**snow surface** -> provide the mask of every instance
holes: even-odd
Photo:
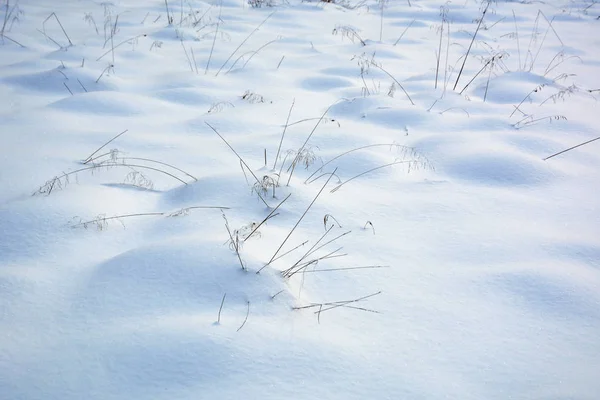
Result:
[[[600,141],[543,161],[552,154],[598,136],[597,97],[600,86],[600,9],[590,1],[491,2],[456,89],[452,90],[485,3],[389,0],[382,11],[374,0],[339,4],[292,0],[255,9],[242,1],[168,1],[170,25],[163,0],[1,1],[0,23],[5,22],[0,52],[0,400],[66,399],[597,399],[600,392]],[[216,129],[252,169],[258,179],[279,180],[280,186],[263,194],[267,207],[252,190],[256,180],[207,123]],[[332,229],[319,245],[350,231],[303,260],[336,255],[305,266],[289,278],[280,273],[295,264],[328,229]],[[243,270],[228,233],[246,235],[289,195],[290,196],[239,250]],[[289,165],[301,148],[310,166],[298,165],[288,185]],[[276,251],[330,177],[328,183],[282,248]],[[83,164],[96,149],[124,130],[128,130],[97,153],[98,159]],[[279,157],[275,159],[292,102],[293,107]],[[440,6],[447,6],[447,22],[441,32]],[[348,150],[378,144],[340,156],[317,172],[321,165]],[[304,245],[268,265],[274,254],[281,255],[308,240]],[[436,90],[436,53],[442,49]],[[493,55],[495,59],[460,93]],[[92,166],[66,179],[61,174]],[[172,164],[195,178],[171,167],[141,158]],[[106,219],[138,213],[162,214]],[[321,304],[369,297],[352,303]],[[324,270],[368,266],[383,268]]]

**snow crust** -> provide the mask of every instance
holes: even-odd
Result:
[[[486,4],[477,2],[387,1],[382,12],[376,1],[329,3],[291,0],[257,8],[239,1],[168,0],[169,23],[164,1],[3,1],[0,7],[0,96],[0,400],[99,399],[596,399],[600,390],[600,142],[593,142],[544,161],[550,155],[599,136],[597,95],[600,87],[600,8],[587,1],[494,2],[489,5],[455,90],[453,86]],[[280,183],[258,191],[253,173],[260,182]],[[236,150],[250,172],[212,127]],[[437,49],[442,49],[436,89]],[[291,277],[281,274],[301,260]],[[306,252],[339,237],[303,259]],[[123,134],[98,151],[94,151],[124,130]],[[271,214],[250,238],[246,236]],[[290,164],[299,161],[290,179]]]

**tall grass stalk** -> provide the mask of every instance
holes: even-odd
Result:
[[[396,46],[397,45],[408,30],[414,23],[417,20],[415,19],[414,18],[404,30],[402,33],[393,45],[394,46]]]
[[[274,11],[271,13],[247,36],[230,55],[227,59],[219,69],[215,75],[216,76],[218,76],[222,70],[235,54],[250,38],[263,24],[267,22],[276,11]]]
[[[275,252],[267,264],[257,271],[257,274],[263,269],[267,266],[270,265],[281,250],[287,241],[291,236],[297,227],[303,219],[313,205],[321,194],[331,179],[331,175],[322,187],[309,205],[285,238],[281,244]]]
[[[205,75],[207,74],[210,66],[210,64],[214,50],[215,45],[221,21],[222,7],[223,0],[221,0],[220,3],[219,7],[219,11],[216,28],[215,33],[211,47],[205,71]]]
[[[295,103],[295,98],[294,98],[290,107],[284,127],[281,138],[278,148],[273,167],[272,169],[274,170],[276,169],[276,165],[279,157],[282,145],[289,122]]]
[[[222,140],[232,151],[238,158],[241,163],[242,163],[255,179],[259,186],[260,184],[261,186],[261,182],[248,165],[232,146],[225,139],[214,127],[207,122],[205,120],[205,124],[211,128]],[[260,194],[260,193],[256,192],[258,196],[267,207],[270,208],[270,207]]]
[[[488,1],[486,6],[483,11],[478,24],[475,32],[464,57],[463,62],[454,85],[453,89],[455,91],[461,76],[468,57],[470,53],[473,44],[476,38],[488,9],[490,4],[490,1]]]
[[[544,161],[559,155],[567,152],[574,149],[585,145],[600,139],[600,136],[595,138],[566,149],[547,157],[543,159]]]
[[[115,136],[105,143],[84,160],[83,164],[86,164],[92,161],[93,156],[97,153],[102,149],[115,140],[127,132],[128,132],[128,129],[125,130]]]

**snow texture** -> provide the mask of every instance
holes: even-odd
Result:
[[[480,2],[400,1],[336,1],[245,1],[153,0],[78,1],[0,0],[0,400],[235,399],[597,399],[600,392],[600,140],[545,160],[553,154],[599,136],[597,95],[600,87],[600,8],[592,1],[493,2],[488,5]]]

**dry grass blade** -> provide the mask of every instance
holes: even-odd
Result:
[[[463,108],[457,107],[450,107],[438,113],[441,115],[442,115],[446,112],[453,110],[458,110],[462,111],[470,118],[470,113]]]
[[[558,39],[561,43],[561,44],[564,48],[564,44],[560,38],[556,33],[552,25],[553,22],[555,17],[554,17],[549,21],[543,13],[544,12],[539,11],[540,13],[544,18],[548,24],[548,27],[546,31],[535,55],[531,61],[529,71],[532,71],[536,61],[543,47],[550,29],[552,29]]]
[[[545,86],[545,84],[541,84],[537,86],[527,94],[515,108],[511,114],[510,114],[509,118],[512,117],[517,110],[520,111],[520,106],[534,93],[541,91]]]
[[[128,129],[127,129],[122,132],[118,134],[111,139],[105,143],[95,151],[89,156],[85,159],[83,163],[85,164],[89,163],[92,159],[93,156],[106,146],[127,132],[128,132]]]
[[[286,252],[281,254],[275,258],[274,258],[272,262],[273,262],[291,253],[304,245],[310,241],[307,240],[305,241],[291,249]]]
[[[543,159],[544,161],[559,155],[567,152],[574,149],[585,145],[600,139],[600,136],[595,138],[579,144],[577,145],[561,151],[545,158]]]
[[[312,303],[308,305],[292,307],[292,309],[297,310],[308,309],[318,307],[328,306],[337,305],[345,306],[345,305],[349,304],[350,301],[345,300],[343,301],[326,302],[320,303]]]
[[[304,273],[328,272],[339,271],[353,270],[370,269],[388,268],[391,266],[382,266],[376,265],[374,266],[367,266],[353,267],[331,268],[327,269],[309,270],[304,271]]]
[[[353,306],[353,305],[342,304],[341,307],[368,312],[379,314],[382,313],[379,311],[370,309],[362,307]],[[336,303],[316,303],[307,306],[295,307],[292,309],[297,310],[318,307],[319,307],[319,311],[322,311],[323,306],[335,304]],[[320,312],[318,315],[318,321],[320,324]]]
[[[331,243],[332,243],[340,238],[345,236],[350,233],[351,233],[351,231],[347,231],[343,233],[328,241],[323,244],[322,245],[310,250],[309,251],[305,257],[307,257],[312,254]]]
[[[190,68],[191,72],[194,72],[194,70],[192,62],[188,54],[184,44],[183,43],[183,39],[180,39],[180,42],[185,54],[187,60]]]
[[[319,310],[318,312],[315,312],[315,314],[330,310],[333,309],[344,306],[348,304],[355,303],[373,297],[382,293],[382,291],[378,291],[378,292],[365,296],[355,299],[347,301],[338,302],[338,304],[333,305],[327,308]]]
[[[264,223],[272,217],[275,212],[291,195],[292,194],[288,194],[268,215],[248,234],[244,240],[244,242],[250,238]]]
[[[297,153],[297,157],[300,157],[300,155],[304,149],[315,132],[317,128],[331,108],[335,105],[340,101],[348,101],[344,99],[337,101],[329,106],[320,117],[310,133],[303,144],[300,148]]]
[[[458,94],[462,94],[478,76],[491,64],[493,65],[493,63],[496,59],[495,55],[488,60],[487,61],[482,67],[471,79],[463,88]],[[486,95],[487,93],[487,86],[486,88]],[[484,100],[485,102],[485,98],[484,96]],[[490,71],[491,73],[491,68]]]
[[[0,30],[0,37],[4,38],[5,37],[5,32],[7,25],[13,14],[18,8],[18,0],[14,3],[12,7],[10,5],[10,0],[7,0],[5,6],[5,13],[3,22],[2,27]],[[8,39],[11,40],[12,42],[12,39]]]
[[[537,124],[543,121],[548,121],[550,124],[554,121],[561,121],[561,120],[565,121],[568,119],[562,115],[556,115],[546,116],[534,119],[532,115],[527,115],[526,117],[516,123],[511,125],[515,128],[520,129]]]
[[[98,165],[94,167],[89,167],[92,168],[99,168],[104,166],[113,167],[117,167],[121,166],[126,167],[130,167],[146,169],[154,171],[159,172],[172,178],[175,179],[180,182],[187,186],[189,184],[188,183],[176,176],[172,174],[161,169],[156,168],[142,165],[134,164],[112,164],[110,165]]]
[[[313,246],[309,249],[307,251],[298,261],[289,268],[281,273],[285,274],[284,275],[295,267],[303,261],[309,255],[310,255],[313,250],[327,235],[334,227],[335,226],[331,226],[330,228],[326,230]]]
[[[338,227],[341,228],[342,228],[341,224],[337,220],[335,217],[330,214],[326,214],[324,217],[323,221],[324,223],[324,228],[327,229],[327,223],[331,217],[331,220],[332,218],[334,222],[337,223]],[[332,226],[334,225],[333,223]]]
[[[239,56],[229,68],[226,73],[226,74],[230,73],[235,66],[238,62],[239,61],[249,54],[250,54],[250,56],[244,63],[240,69],[244,69],[254,56],[255,56],[262,50],[273,43],[277,42],[279,40],[277,39],[268,42],[264,44],[256,50],[247,52]]]
[[[76,228],[81,226],[85,228],[89,225],[96,224],[100,219],[104,223],[111,220],[119,220],[125,218],[139,217],[150,216],[164,216],[171,217],[183,215],[188,215],[189,210],[196,209],[218,209],[220,210],[229,209],[229,207],[210,206],[192,206],[190,207],[186,207],[174,212],[156,212],[140,213],[126,214],[109,217],[101,216],[103,217],[98,217],[92,220],[85,221],[81,221],[77,223],[71,225],[71,228]]]
[[[191,178],[195,181],[199,180],[194,176],[179,168],[167,163],[155,160],[145,158],[133,157],[124,157],[119,159],[124,161],[131,160],[136,160],[149,162],[161,165],[167,166],[180,172]]]
[[[85,92],[89,92],[88,91],[79,79],[78,77],[77,80],[79,84],[83,89]]]
[[[370,169],[355,176],[343,182],[329,192],[333,193],[337,191],[344,185],[349,182],[366,174],[380,169],[399,164],[410,163],[415,163],[415,161],[396,161],[398,162],[394,162]]]
[[[41,194],[49,195],[53,190],[55,186],[61,188],[62,183],[67,184],[70,176],[74,175],[80,172],[87,171],[93,171],[102,168],[127,167],[131,169],[138,168],[150,170],[164,174],[188,186],[188,183],[170,173],[160,169],[142,165],[132,164],[121,164],[113,163],[111,164],[98,164],[90,167],[82,168],[56,176],[49,180],[36,191],[32,195]]]
[[[288,125],[295,103],[295,99],[294,98],[290,107],[282,135],[278,148],[273,167],[273,171],[274,170],[276,169],[276,165],[280,154],[280,152],[285,135]]]
[[[222,310],[226,297],[226,293],[225,293],[222,299],[218,313],[218,317],[217,324],[220,324],[221,314]]]
[[[378,69],[384,73],[392,79],[401,89],[412,105],[416,105],[415,104],[410,96],[401,83],[389,72],[381,66],[376,63],[373,61],[370,65]]]
[[[357,151],[370,148],[377,147],[393,147],[402,149],[403,153],[402,156],[406,156],[407,152],[411,156],[415,157],[419,156],[414,148],[401,145],[394,143],[382,143],[378,144],[367,145],[352,149],[342,153],[321,165],[321,167],[316,170],[305,180],[305,184],[315,175],[320,171],[332,162],[344,156]]]
[[[172,18],[169,11],[168,0],[165,0],[165,5],[167,16],[168,24],[171,25],[172,23]]]
[[[413,24],[416,20],[414,18],[410,23],[405,29],[400,36],[396,41],[393,46],[396,46],[400,41],[404,35]]]
[[[318,321],[320,324],[320,317],[322,312],[326,311],[340,307],[348,308],[363,311],[375,313],[379,313],[378,311],[369,309],[362,307],[357,307],[352,304],[366,299],[372,297],[381,293],[381,291],[376,293],[356,299],[348,301],[335,302],[323,303],[314,303],[310,305],[306,306],[298,307],[294,307],[294,309],[305,309],[310,308],[319,307],[318,311],[314,312],[317,316]],[[325,306],[330,306],[326,308],[322,308]]]
[[[251,302],[247,301],[247,311],[246,316],[242,324],[237,330],[236,332],[239,332],[245,325],[247,321],[249,314],[250,307],[250,303]]]
[[[307,122],[316,120],[320,120],[323,118],[319,117],[315,117],[313,118],[307,118],[290,123],[286,124],[289,127],[305,122]],[[333,122],[337,122],[335,119],[324,119],[327,121]],[[338,126],[340,126],[339,122],[338,122]]]
[[[217,37],[219,30],[221,19],[223,0],[220,1],[220,2],[216,28],[214,36],[206,67],[205,71],[205,75],[207,74],[209,69],[216,42]]]
[[[330,105],[323,113],[308,136],[303,144],[296,153],[296,156],[293,161],[291,167],[291,171],[290,176],[288,180],[288,184],[292,176],[296,165],[298,164],[303,154],[303,151],[319,125],[331,108],[335,105],[341,101],[348,101],[345,99],[341,99]],[[331,177],[327,180],[329,181]]]
[[[105,74],[106,73],[112,69],[114,69],[114,65],[113,64],[109,64],[101,73],[97,79],[96,79],[95,83],[98,83],[100,80]]]
[[[215,76],[218,76],[222,70],[235,54],[250,38],[255,32],[259,30],[262,25],[267,22],[276,11],[274,11],[266,17],[237,47],[230,55],[217,72]]]
[[[261,182],[248,165],[237,152],[214,127],[207,122],[205,120],[205,124],[211,128],[223,141],[232,151],[238,158],[241,163],[245,166],[255,179],[257,184],[261,186]],[[258,196],[269,209],[270,207],[268,204],[258,192],[257,193]]]
[[[45,24],[53,15],[54,17],[58,23],[61,29],[68,41],[70,46],[74,45],[73,44],[65,30],[63,26],[55,12],[52,12],[43,22],[44,32],[45,30]]]
[[[519,70],[521,67],[521,53],[519,36],[518,31],[518,27],[516,17],[514,10],[511,10],[513,15],[513,19],[515,27],[515,31],[517,47],[518,55],[518,62]]]
[[[135,36],[125,40],[117,44],[118,45],[111,46],[111,49],[110,49],[97,58],[96,61],[99,61],[104,57],[109,54],[113,53],[115,49],[127,43],[129,43],[138,39],[141,37],[145,37],[148,35],[146,34],[142,34]],[[114,64],[114,60],[113,58],[113,62]]]
[[[340,178],[337,174],[329,173],[324,173],[316,177],[309,181],[308,180],[308,184],[311,184],[316,181],[325,176],[332,175],[333,175],[338,179],[338,183],[341,183],[341,179]]]
[[[22,48],[26,48],[26,46],[7,36],[3,34],[0,36],[3,40],[5,38],[14,43],[18,45]]]
[[[40,30],[36,28],[36,30],[46,37],[48,39],[58,46],[61,49],[65,48],[51,37],[41,30]]]
[[[63,84],[67,90],[68,90],[71,95],[72,96],[73,96],[73,92],[71,90],[65,82],[63,82]]]
[[[271,44],[276,42],[280,39],[276,39],[266,43],[257,49],[258,50],[253,51],[249,58],[245,61],[242,67],[242,69],[246,67],[246,66],[252,59],[255,56],[262,50]]]
[[[225,226],[229,236],[230,240],[230,242],[235,252],[242,269],[242,270],[246,270],[246,268],[241,258],[240,252],[240,248],[241,244],[239,238],[240,237],[236,234],[234,239],[234,236],[231,231],[227,218],[224,212],[222,212],[222,216],[225,221]]]
[[[110,217],[104,217],[104,216],[96,218],[92,220],[81,222],[71,225],[71,228],[76,228],[81,226],[87,229],[88,225],[97,224],[100,220],[103,224],[107,221],[112,220],[119,220],[125,218],[137,217],[148,216],[161,216],[166,214],[163,212],[154,212],[152,213],[143,213],[127,214]]]
[[[525,59],[523,63],[523,71],[526,68],[529,56],[532,55],[531,51],[532,45],[533,45],[538,34],[538,30],[540,17],[540,11],[539,9],[535,19],[533,28],[531,33],[529,42],[526,53],[525,54]]]
[[[477,27],[463,60],[463,62],[458,74],[456,81],[454,85],[453,89],[455,91],[463,71],[465,65],[473,44],[475,40],[480,29],[480,28],[490,4],[489,0],[487,4],[483,11]]]
[[[199,209],[212,209],[225,210],[229,210],[230,208],[229,207],[213,206],[189,206],[191,207],[186,207],[170,213],[164,213],[169,217],[173,217],[184,216],[189,214],[190,210]]]
[[[559,52],[551,61],[544,72],[543,76],[547,75],[559,66],[565,62],[572,59],[577,59],[582,62],[584,61],[578,56],[574,55],[565,57],[562,53],[563,52]],[[552,64],[558,57],[560,61],[556,62],[553,66]]]
[[[434,89],[437,89],[438,83],[439,70],[441,58],[442,48],[442,44],[444,29],[444,23],[446,22],[446,18],[448,13],[448,8],[447,3],[445,6],[441,6],[440,9],[441,24],[439,30],[439,43],[437,52],[436,63],[436,69],[435,82]]]
[[[271,258],[269,262],[258,271],[256,272],[258,273],[273,261],[274,259],[281,250],[294,231],[303,219],[325,188],[329,182],[331,178],[331,176],[325,183],[319,191],[315,197],[301,216],[281,244],[274,254]]]
[[[341,247],[325,256],[307,262],[301,263],[311,255],[317,252],[317,251],[330,244],[342,237],[352,232],[351,231],[347,231],[339,235],[317,247],[317,246],[321,241],[333,228],[333,226],[321,236],[321,237],[298,261],[286,270],[282,271],[282,275],[285,277],[289,277],[295,273],[294,270],[297,269],[296,273],[301,267],[306,267],[315,262],[321,260],[328,258],[334,258],[329,256],[337,251],[341,250]],[[300,268],[297,267],[300,266]]]
[[[340,247],[325,255],[311,260],[298,265],[287,270],[282,272],[282,276],[289,279],[296,274],[301,272],[304,273],[306,272],[308,267],[312,265],[316,266],[320,261],[347,256],[349,254],[343,253],[345,254],[336,254],[344,248]]]

